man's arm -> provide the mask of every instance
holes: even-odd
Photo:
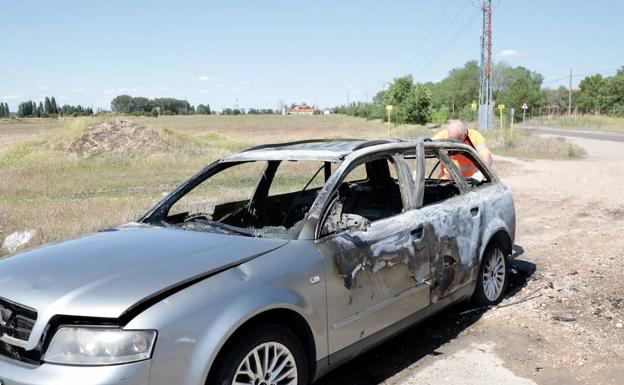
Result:
[[[471,142],[472,142],[481,159],[485,162],[487,166],[491,166],[492,162],[492,157],[491,153],[486,144],[485,138],[477,131],[471,130],[469,132]]]
[[[479,155],[483,160],[486,164],[487,166],[491,166],[492,162],[492,157],[491,153],[488,148],[484,145],[484,147],[480,152],[479,150]]]

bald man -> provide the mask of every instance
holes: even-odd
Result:
[[[489,166],[492,164],[492,158],[491,153],[487,147],[485,139],[478,131],[470,129],[461,121],[455,120],[456,121],[451,121],[447,129],[441,131],[434,136],[433,139],[445,139],[449,138],[458,140],[474,148],[477,152],[484,163]],[[479,171],[475,166],[469,167],[473,163],[458,154],[452,157],[456,164],[457,163],[461,170],[464,177],[470,177]]]

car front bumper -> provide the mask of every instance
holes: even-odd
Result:
[[[31,366],[0,356],[0,385],[117,385],[149,385],[150,360],[131,364],[97,367],[85,367],[44,364],[40,366]]]

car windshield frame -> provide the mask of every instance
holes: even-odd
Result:
[[[169,211],[179,201],[192,192],[196,188],[223,171],[243,164],[260,162],[265,163],[264,171],[259,174],[259,178],[254,187],[250,202],[255,199],[258,189],[266,175],[267,170],[274,161],[277,165],[273,173],[285,162],[300,162],[325,164],[324,172],[319,172],[324,178],[322,186],[318,188],[319,192],[325,187],[329,179],[341,164],[342,160],[325,157],[320,159],[303,156],[301,158],[276,156],[275,158],[259,157],[255,159],[249,156],[242,159],[233,156],[228,158],[221,159],[207,166],[180,185],[160,200],[141,217],[137,222],[157,226],[189,230],[206,231],[229,235],[251,236],[260,238],[297,239],[305,223],[300,224],[297,228],[278,228],[281,226],[267,226],[256,228],[230,225],[216,221],[199,221],[194,228],[172,224],[167,221]],[[308,184],[292,193],[303,193]],[[306,222],[308,216],[308,211],[300,222]],[[272,180],[266,187],[267,191],[273,186]],[[309,182],[317,178],[318,171],[312,177]],[[311,208],[320,196],[316,195]],[[267,194],[266,198],[271,198]]]

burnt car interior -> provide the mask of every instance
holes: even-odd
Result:
[[[239,233],[243,235],[296,238],[304,219],[320,191],[335,169],[336,163],[315,161],[290,161],[273,160],[252,162],[222,162],[217,171],[205,176],[181,193],[179,197],[169,204],[165,214],[157,223],[199,230],[214,230],[226,233]],[[381,158],[360,164],[348,173],[335,193],[341,204],[341,215],[350,215],[360,217],[367,221],[374,221],[400,213],[403,209],[402,197],[395,166],[390,158]],[[213,178],[218,179],[219,174],[228,172],[233,175],[226,178],[231,185],[233,177],[239,179],[233,188],[238,191],[253,186],[248,195],[237,199],[217,191],[217,182],[211,182]],[[237,167],[249,169],[251,164],[253,169],[236,172]]]
[[[316,161],[290,161],[273,160],[269,161],[231,162],[222,163],[219,170],[203,180],[185,194],[192,195],[195,190],[206,190],[187,204],[178,204],[178,200],[171,205],[164,221],[168,224],[190,228],[205,227],[216,227],[225,232],[233,232],[256,236],[280,236],[294,237],[298,234],[299,226],[315,200],[318,193],[332,173],[332,163]],[[231,186],[230,191],[220,192],[217,186],[221,181]],[[237,195],[239,190],[249,190],[249,194]],[[231,177],[219,177],[219,173],[229,173]],[[200,203],[212,200],[212,205]],[[281,172],[281,168],[287,168],[287,171]],[[239,231],[245,228],[252,231]],[[179,202],[185,198],[180,196]]]
[[[434,204],[445,200],[455,196],[460,195],[460,191],[454,179],[442,172],[442,163],[437,154],[427,154],[425,159],[426,169],[426,174],[423,202],[423,206]]]
[[[401,213],[403,209],[402,197],[397,177],[391,175],[391,171],[394,167],[389,159],[382,158],[365,163],[352,170],[341,183],[336,195],[342,203],[342,214],[352,214],[361,216],[372,222]]]
[[[249,161],[222,162],[200,174],[170,198],[149,221],[154,224],[181,227],[192,230],[214,231],[262,237],[284,237],[290,239],[297,238],[307,214],[321,190],[337,167],[338,162],[311,160]],[[323,227],[323,233],[360,226],[401,213],[404,208],[397,168],[391,155],[376,156],[349,169],[330,199],[329,209]],[[458,184],[446,169],[437,150],[429,150],[425,155],[425,176],[424,205],[429,205],[446,200],[461,193]],[[471,183],[467,179],[468,185],[475,186],[492,181],[484,172],[485,178],[479,182]],[[403,154],[408,164],[416,162],[413,154]],[[463,156],[464,154],[448,153],[452,156]]]
[[[363,230],[372,222],[393,216],[402,212],[404,208],[402,198],[400,186],[396,172],[396,168],[391,158],[379,158],[360,164],[347,173],[336,190],[332,195],[327,213],[323,220],[322,235],[328,235],[343,229],[350,228],[358,230]]]

